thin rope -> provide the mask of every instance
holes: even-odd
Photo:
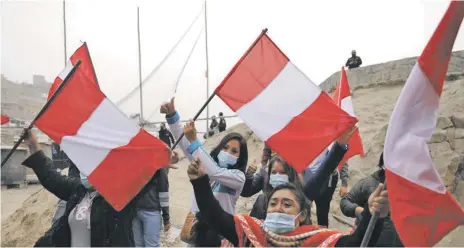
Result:
[[[139,91],[140,87],[144,85],[145,83],[149,81],[148,79],[152,77],[160,68],[172,54],[191,29],[195,23],[199,18],[203,12],[204,10],[204,6],[203,8],[184,33],[174,46],[173,46],[169,52],[163,59],[150,73],[143,81],[140,85],[136,86],[132,91],[115,103],[118,107],[125,102],[137,92]]]
[[[177,91],[178,85],[181,78],[187,65],[200,38],[203,33],[204,29],[203,27],[202,29],[198,35],[194,44],[190,51],[188,56],[177,79],[175,87],[175,89],[174,93],[178,92]],[[157,109],[155,109],[150,115],[148,119],[146,120],[150,120],[152,118],[154,114],[156,114]]]

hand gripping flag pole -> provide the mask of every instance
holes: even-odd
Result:
[[[6,156],[4,160],[1,163],[1,167],[3,167],[18,147],[26,137],[28,131],[32,129],[36,121],[40,119],[40,118],[45,112],[46,111],[69,81],[74,74],[77,68],[80,66],[81,62],[82,61],[78,60],[71,70],[57,89],[45,104],[30,124],[25,130],[22,134],[19,139],[14,146]]]

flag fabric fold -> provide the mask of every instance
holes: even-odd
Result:
[[[47,101],[51,97],[56,90],[63,81],[65,77],[76,63],[80,60],[81,62],[80,69],[85,76],[92,82],[94,82],[98,87],[98,82],[90,55],[88,48],[86,43],[84,42],[73,54],[67,64],[65,69],[54,81],[51,87],[50,87]]]
[[[343,66],[341,69],[341,75],[339,83],[336,88],[334,92],[332,97],[337,106],[339,107],[351,116],[356,117],[354,111],[349,85],[346,73]],[[341,170],[342,165],[350,158],[356,155],[364,156],[364,152],[359,130],[356,130],[352,136],[348,144],[349,145],[349,149],[345,154],[343,158],[337,168],[339,170]]]
[[[79,169],[81,173],[87,176],[90,182],[103,197],[118,211],[124,208],[152,177],[158,169],[168,165],[169,159],[169,148],[161,141],[151,135],[127,117],[101,92],[96,83],[86,73],[85,68],[78,67],[70,78],[67,84],[36,123],[37,127],[57,143]],[[73,67],[68,65],[59,77],[64,79]]]
[[[449,7],[412,71],[402,91],[391,117],[386,136],[384,151],[385,166],[392,220],[405,246],[425,246],[430,247],[435,245],[448,233],[460,225],[464,224],[464,212],[461,206],[446,189],[434,165],[429,153],[427,142],[431,137],[437,120],[439,101],[451,54],[452,48],[464,16],[464,2],[452,1]]]
[[[215,92],[253,131],[260,138],[270,147],[280,155],[299,172],[303,171],[326,147],[346,130],[351,127],[357,122],[356,118],[349,115],[335,105],[331,98],[300,71],[284,54],[267,35],[263,32],[218,87]]]

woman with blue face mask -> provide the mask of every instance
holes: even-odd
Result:
[[[166,119],[172,133],[176,140],[184,133],[186,135],[180,140],[179,145],[185,155],[190,161],[197,159],[204,164],[205,173],[209,175],[211,192],[220,205],[222,209],[231,214],[235,214],[235,206],[243,186],[245,179],[245,170],[247,165],[248,155],[247,143],[243,136],[237,133],[230,133],[224,136],[219,143],[209,152],[198,139],[194,122],[187,123],[184,128],[182,126],[179,113],[175,110],[174,99],[169,102],[161,106],[160,112],[166,114]],[[181,240],[191,245],[212,247],[221,245],[221,238],[215,230],[210,228],[203,220],[199,213],[196,198],[192,195],[192,204],[181,233]]]
[[[309,211],[305,206],[306,198],[304,193],[297,187],[290,183],[281,184],[277,186],[269,193],[267,201],[267,214],[265,220],[261,220],[245,215],[233,215],[226,212],[221,208],[211,192],[208,175],[203,173],[204,169],[202,164],[194,161],[189,167],[187,172],[194,189],[195,196],[203,219],[223,237],[236,247],[335,247],[360,246],[372,214],[378,211],[379,217],[376,223],[368,246],[372,246],[377,240],[382,229],[383,220],[388,214],[389,209],[388,198],[388,193],[381,185],[370,195],[367,206],[363,212],[361,222],[356,230],[350,234],[345,234],[318,226],[303,224]]]
[[[267,195],[275,188],[280,185],[290,183],[294,184],[296,188],[302,189],[301,179],[297,172],[289,165],[278,155],[273,157],[269,163],[268,170],[268,180],[267,184],[262,187],[263,192],[256,200],[250,213],[250,216],[259,219],[266,219]],[[305,223],[311,224],[310,212],[308,212],[307,218]],[[308,201],[305,208],[310,209],[310,205]]]

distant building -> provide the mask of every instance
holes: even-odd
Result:
[[[46,81],[45,76],[41,75],[33,75],[33,84],[36,85],[49,85],[50,83]]]

